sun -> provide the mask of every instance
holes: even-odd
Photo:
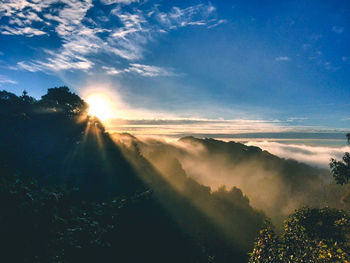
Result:
[[[98,118],[102,121],[106,121],[112,118],[113,116],[114,111],[110,99],[107,95],[100,93],[94,93],[96,94],[91,94],[87,96],[86,100],[89,105],[89,109],[88,114]]]

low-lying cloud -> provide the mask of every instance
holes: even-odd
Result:
[[[327,168],[331,158],[341,159],[345,152],[350,152],[350,147],[348,146],[339,147],[323,146],[312,146],[304,144],[286,144],[277,142],[269,141],[250,141],[245,144],[257,146],[264,150],[283,158],[294,159],[301,162],[307,163],[311,165],[320,167]]]
[[[251,147],[238,143],[207,139],[199,139],[188,137],[177,141],[173,140],[168,142],[155,138],[135,138],[131,139],[126,135],[116,135],[117,140],[127,146],[136,145],[142,155],[161,171],[165,170],[164,177],[170,179],[170,174],[179,171],[203,185],[209,186],[213,192],[223,186],[228,189],[235,187],[240,188],[249,199],[252,207],[263,211],[280,227],[282,220],[296,209],[305,206],[333,206],[342,208],[341,198],[345,189],[332,183],[332,178],[328,169],[323,169],[319,167],[312,167],[294,160],[284,160],[259,149],[255,147]],[[322,167],[326,167],[330,157],[340,158],[349,147],[336,148],[326,147],[314,147],[303,145],[284,145],[280,143],[272,142],[263,144],[265,147],[269,146],[272,153],[281,155],[285,154],[286,158],[298,157],[302,161],[316,164]]]

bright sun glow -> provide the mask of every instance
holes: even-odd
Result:
[[[98,118],[102,121],[105,121],[112,118],[113,116],[113,109],[112,104],[108,96],[103,94],[98,93],[96,94],[92,94],[88,96],[87,96],[86,100],[89,105],[89,114]]]

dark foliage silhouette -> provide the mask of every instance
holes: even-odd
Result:
[[[36,100],[24,92],[21,97],[5,91],[0,91],[0,123],[2,127],[0,137],[1,209],[0,239],[3,249],[3,257],[12,262],[100,262],[103,257],[103,262],[233,262],[245,262],[254,237],[259,229],[264,218],[263,214],[251,208],[248,200],[239,189],[222,190],[212,193],[209,188],[201,185],[181,172],[181,166],[174,166],[175,172],[169,171],[169,176],[174,176],[177,186],[169,182],[141,153],[138,148],[126,148],[117,144],[104,129],[102,123],[97,119],[87,115],[88,105],[66,87],[50,89],[40,100]],[[217,224],[217,218],[208,217],[208,212],[216,212],[221,223]],[[180,185],[185,191],[180,193],[176,187]],[[223,220],[231,223],[222,225]],[[204,207],[199,205],[206,202]]]
[[[253,247],[253,241],[266,218],[263,212],[253,209],[247,196],[238,187],[220,187],[216,190],[201,184],[186,173],[182,160],[191,156],[187,152],[158,141],[142,141],[128,134],[109,134],[98,119],[87,114],[88,105],[78,96],[65,87],[51,88],[40,100],[30,97],[25,90],[21,96],[0,90],[0,208],[0,227],[1,257],[7,262],[117,262],[248,262],[248,253]],[[202,161],[213,159],[217,156],[226,156],[218,165],[230,164],[232,168],[241,163],[259,160],[264,164],[262,168],[269,171],[277,168],[281,173],[281,180],[288,184],[293,194],[308,192],[310,185],[316,185],[320,179],[318,170],[292,160],[283,160],[256,147],[248,147],[235,142],[226,143],[211,139],[199,139],[188,137],[179,141],[187,145],[200,145],[207,150]],[[272,224],[259,234],[271,243],[261,248],[279,256],[280,238],[271,234]],[[274,245],[278,242],[278,254]]]
[[[346,152],[343,157],[341,162],[334,159],[331,160],[330,165],[331,171],[336,183],[341,185],[348,184],[350,181],[350,153]],[[348,133],[347,136],[347,140],[350,145],[350,133]]]

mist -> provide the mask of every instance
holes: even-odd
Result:
[[[333,184],[328,169],[325,169],[327,162],[331,156],[338,157],[346,147],[328,152],[328,147],[313,147],[296,145],[283,147],[284,145],[277,143],[269,144],[272,153],[283,153],[285,157],[293,157],[301,161],[304,159],[315,167],[290,159],[283,159],[269,153],[257,147],[244,145],[239,143],[227,142],[211,139],[199,139],[188,137],[175,141],[166,142],[162,139],[146,138],[132,142],[137,144],[141,153],[152,165],[158,169],[169,182],[174,184],[180,193],[182,188],[167,174],[173,173],[177,170],[201,184],[209,187],[214,194],[223,188],[230,189],[234,187],[242,190],[243,194],[247,196],[252,207],[265,213],[279,228],[286,216],[302,206],[311,206],[318,207],[330,205],[342,208],[347,204],[340,202],[345,190]],[[332,191],[332,196],[328,193]]]
[[[288,144],[276,142],[266,141],[247,141],[246,145],[250,146],[254,145],[259,147],[264,150],[283,158],[289,158],[315,166],[323,168],[329,168],[329,163],[331,158],[341,159],[344,153],[350,151],[350,147],[348,146],[337,147],[325,146],[312,146],[304,144]]]

